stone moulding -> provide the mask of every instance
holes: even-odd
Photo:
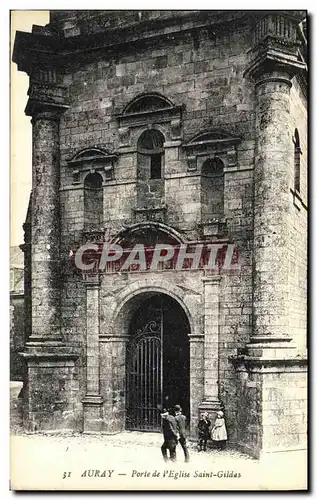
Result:
[[[307,367],[307,358],[302,356],[292,357],[265,359],[259,357],[255,357],[244,355],[235,355],[228,358],[232,363],[236,370],[242,369],[262,371],[262,370],[266,371],[271,369],[273,370],[289,367],[296,367],[300,368]]]
[[[78,349],[78,347],[70,346],[62,342],[51,341],[47,340],[27,342],[25,347],[25,351],[19,353],[20,356],[27,360],[39,360],[43,359],[50,360],[75,360],[80,357],[81,353]]]

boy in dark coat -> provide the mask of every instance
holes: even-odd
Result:
[[[176,447],[178,440],[178,432],[177,423],[174,416],[170,414],[167,409],[163,409],[161,414],[162,422],[162,429],[164,438],[164,442],[161,447],[161,451],[163,456],[164,461],[166,462],[168,461],[167,450],[169,450],[170,455],[170,459],[172,462],[176,462]]]
[[[198,450],[201,451],[206,451],[207,443],[207,441],[210,437],[210,432],[209,428],[211,423],[208,417],[208,413],[203,413],[198,423],[198,436],[199,440],[198,445]]]

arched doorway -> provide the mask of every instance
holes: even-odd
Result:
[[[189,338],[190,328],[186,314],[178,302],[165,294],[153,294],[145,296],[132,315],[129,327],[130,338],[127,346],[126,367],[126,428],[131,430],[155,431],[160,429],[160,411],[164,405],[168,407],[178,404],[182,406],[184,414],[189,418],[190,402],[190,390],[189,375],[190,371]]]

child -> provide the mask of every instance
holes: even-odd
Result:
[[[214,426],[212,429],[211,433],[211,437],[212,439],[215,443],[218,449],[219,449],[223,450],[225,447],[227,439],[227,434],[224,416],[224,414],[222,411],[218,411]]]
[[[210,428],[210,423],[211,423],[208,417],[208,413],[203,413],[198,423],[198,435],[199,439],[198,446],[198,451],[206,451],[207,443],[208,438],[209,440],[210,435],[209,426]]]

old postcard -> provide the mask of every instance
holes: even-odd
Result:
[[[50,11],[11,11],[11,187],[10,350],[11,438],[10,478],[11,490],[233,490],[307,490],[307,322],[307,11],[193,10],[54,10]]]

